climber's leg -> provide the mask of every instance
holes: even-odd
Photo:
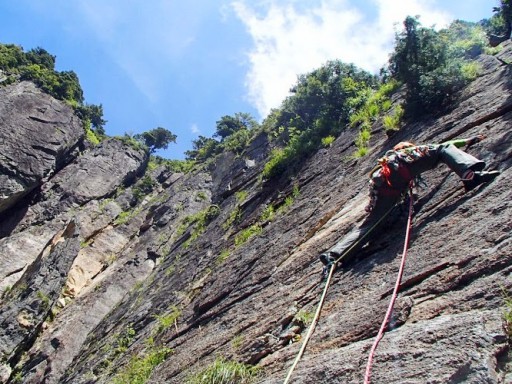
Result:
[[[482,171],[485,167],[485,162],[476,158],[473,156],[461,150],[452,144],[441,144],[438,149],[439,153],[439,160],[444,163],[453,171],[460,177],[463,178],[465,174],[469,169],[475,172]]]
[[[381,190],[377,195],[375,203],[366,219],[358,226],[353,228],[345,237],[326,252],[319,256],[323,264],[328,265],[336,261],[346,264],[352,260],[358,253],[363,246],[372,238],[378,235],[384,225],[386,217],[389,215],[400,199],[400,191],[386,189],[386,191]]]

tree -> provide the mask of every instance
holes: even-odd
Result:
[[[27,60],[32,64],[37,64],[46,68],[53,71],[55,67],[56,56],[49,54],[44,48],[38,47],[30,50],[26,54]]]
[[[220,148],[219,144],[220,144],[217,140],[200,135],[197,139],[192,141],[193,149],[185,152],[186,158],[187,160],[191,160],[204,161],[218,153]]]
[[[369,89],[377,87],[378,83],[377,77],[351,64],[345,64],[338,60],[334,60],[307,74],[298,76],[297,84],[291,89],[292,95],[286,98],[282,105],[281,112],[275,116],[275,126],[280,127],[279,139],[286,144],[298,133],[299,135],[306,134],[303,139],[308,142],[320,143],[321,138],[331,135],[337,135],[348,123],[351,113],[363,104]]]
[[[274,110],[262,124],[264,130],[270,133],[273,140],[274,148],[266,165],[263,173],[265,178],[272,178],[282,174],[291,175],[299,169],[307,158],[317,151],[328,136],[335,137],[348,126],[350,115],[360,107],[370,95],[372,89],[377,88],[379,81],[377,77],[351,64],[345,64],[338,60],[334,60],[307,74],[299,76],[297,82],[289,92],[293,93],[285,99],[281,106],[280,110]]]
[[[258,126],[258,124],[254,118],[248,113],[243,113],[239,112],[232,116],[226,115],[216,122],[216,131],[214,135],[216,137],[220,137],[222,140],[236,132],[242,130],[251,130]]]
[[[389,67],[392,76],[399,81],[404,83],[407,91],[406,95],[405,114],[409,116],[415,115],[417,116],[438,111],[449,106],[456,94],[469,80],[465,78],[462,69],[464,65],[464,58],[455,56],[456,50],[450,50],[449,46],[454,42],[445,37],[449,35],[446,31],[437,32],[432,28],[421,27],[418,19],[408,16],[404,22],[404,31],[396,35],[395,49],[390,58]]]
[[[88,106],[90,113],[90,120],[92,125],[96,130],[96,132],[102,135],[106,134],[105,133],[104,126],[107,122],[107,121],[103,119],[103,109],[102,104],[98,105],[94,105],[90,104]]]
[[[76,108],[76,114],[83,120],[88,120],[95,129],[96,133],[101,135],[105,135],[105,131],[104,126],[107,122],[107,121],[103,119],[103,109],[102,104],[98,105],[88,104],[87,103],[84,105],[78,105]]]
[[[501,0],[501,4],[500,7],[494,7],[493,11],[495,14],[491,20],[491,32],[489,35],[489,41],[490,45],[494,47],[511,38],[512,30],[512,0]]]
[[[396,36],[396,42],[395,49],[390,60],[390,69],[393,76],[398,80],[404,82],[412,93],[416,93],[419,86],[420,78],[422,74],[432,71],[444,64],[446,57],[446,47],[433,29],[423,28],[417,19],[409,16],[404,20],[404,31]]]
[[[17,74],[17,69],[22,66],[27,64],[26,56],[21,47],[13,44],[0,44],[0,70],[10,73],[15,71]]]
[[[166,149],[171,142],[176,143],[177,136],[170,131],[161,127],[159,127],[154,129],[140,134],[134,135],[134,138],[139,141],[146,145],[149,149],[151,153],[155,152],[158,149]]]
[[[55,87],[53,91],[58,99],[71,101],[75,101],[81,104],[84,102],[83,93],[77,74],[73,71],[62,71],[60,72],[55,72],[57,76],[58,80],[58,86]]]

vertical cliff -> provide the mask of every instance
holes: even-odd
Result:
[[[509,337],[503,324],[504,294],[512,289],[511,215],[512,113],[511,47],[509,43],[496,57],[480,55],[481,75],[463,91],[458,105],[448,113],[409,123],[390,138],[378,123],[373,126],[368,156],[354,159],[356,130],[346,129],[331,146],[311,156],[293,179],[263,180],[261,174],[271,149],[264,133],[257,137],[242,155],[224,153],[211,164],[180,174],[161,167],[148,168],[148,154],[117,139],[110,139],[93,148],[85,148],[79,122],[65,105],[44,95],[27,82],[0,88],[2,105],[30,99],[29,109],[0,107],[0,170],[2,183],[0,234],[0,286],[4,290],[0,308],[0,347],[3,381],[15,383],[125,383],[134,368],[146,373],[152,383],[186,383],[216,360],[259,366],[255,383],[281,383],[298,351],[323,288],[318,257],[364,217],[367,200],[367,175],[383,152],[402,139],[424,143],[483,134],[488,137],[469,151],[502,173],[494,182],[465,194],[460,180],[443,165],[424,175],[428,186],[418,190],[409,256],[391,326],[378,348],[373,370],[374,383],[505,383],[510,381]],[[399,215],[390,222],[385,235],[371,241],[356,261],[335,274],[316,330],[292,378],[293,383],[362,383],[367,356],[386,310],[398,268],[405,227],[404,218]],[[148,191],[141,186],[146,176],[154,183]],[[32,132],[44,129],[54,132],[36,136]],[[40,115],[51,107],[52,117]]]

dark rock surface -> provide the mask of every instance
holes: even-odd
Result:
[[[81,222],[85,239],[111,222],[123,209],[113,202],[106,203],[99,210],[98,199],[111,196],[120,188],[133,182],[145,166],[148,155],[141,150],[137,150],[116,139],[110,139],[97,146],[70,163],[45,183],[31,204],[11,209],[4,217],[0,218],[0,235],[11,235],[0,239],[0,287],[9,286],[31,262],[57,230],[68,221],[78,216]]]
[[[456,108],[445,114],[407,124],[389,139],[378,122],[374,125],[368,156],[354,160],[356,130],[346,129],[329,149],[322,149],[310,158],[293,180],[282,179],[264,182],[260,176],[270,150],[265,135],[258,137],[249,150],[240,156],[225,154],[207,167],[184,174],[158,170],[151,171],[156,187],[142,197],[137,192],[139,177],[147,163],[144,153],[133,152],[122,144],[106,142],[66,165],[44,184],[28,205],[12,212],[16,220],[3,219],[5,237],[0,240],[0,270],[4,286],[15,285],[51,237],[73,217],[80,229],[80,246],[57,304],[61,311],[38,332],[36,341],[28,344],[2,333],[4,350],[25,349],[25,358],[15,361],[2,356],[4,376],[21,376],[24,383],[110,383],[118,373],[128,371],[131,363],[165,347],[174,351],[153,370],[149,383],[186,383],[188,376],[205,368],[218,357],[261,366],[258,383],[282,383],[308,329],[306,318],[315,312],[323,287],[318,254],[329,248],[364,217],[367,200],[367,175],[377,160],[391,145],[403,140],[425,143],[483,134],[488,137],[468,151],[487,162],[487,169],[498,169],[502,173],[494,182],[464,194],[461,181],[443,165],[424,174],[428,187],[417,190],[412,235],[404,275],[390,325],[377,350],[372,371],[372,383],[511,383],[509,341],[503,321],[504,292],[512,292],[512,197],[511,72],[512,45],[507,43],[498,56],[480,56],[482,75],[465,89]],[[406,219],[400,214],[389,222],[386,234],[372,241],[353,263],[335,273],[315,332],[293,375],[291,383],[362,383],[370,348],[386,311],[400,262]],[[130,164],[109,180],[115,164]],[[23,255],[27,261],[11,270],[17,255]],[[5,327],[16,326],[14,315],[5,320]],[[108,163],[109,156],[122,160]]]
[[[84,133],[80,120],[75,116],[71,107],[43,93],[30,82],[23,82],[0,88],[0,168],[0,212],[4,211],[30,192],[42,184],[44,180],[50,177],[73,157],[77,155],[76,151],[82,143]]]
[[[50,316],[51,311],[60,295],[66,281],[68,273],[80,247],[78,232],[75,222],[71,221],[58,233],[53,237],[13,287],[3,295],[0,310],[0,353],[2,361],[14,366],[31,347],[43,329],[44,323]]]

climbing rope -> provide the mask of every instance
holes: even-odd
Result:
[[[307,344],[313,332],[321,311],[330,282],[335,268],[331,266],[321,298],[313,319],[305,338],[302,343],[302,345],[296,358],[289,371],[284,383],[284,384],[288,384],[293,372],[304,352]]]
[[[330,266],[324,289],[321,296],[318,306],[305,338],[303,339],[301,347],[287,375],[283,384],[288,384],[293,372],[302,356],[317,323],[326,295],[336,265],[343,257],[364,240],[364,242],[370,233],[392,212],[396,205],[393,205],[362,237],[339,256],[331,266]]]
[[[397,278],[390,302],[385,316],[378,333],[373,344],[369,355],[365,373],[364,384],[369,384],[370,382],[371,369],[376,348],[383,336],[395,303],[396,301],[398,290],[401,283],[408,247],[410,235],[410,230],[412,226],[413,202],[412,186],[410,187],[409,210],[408,219],[404,244],[401,262]]]

